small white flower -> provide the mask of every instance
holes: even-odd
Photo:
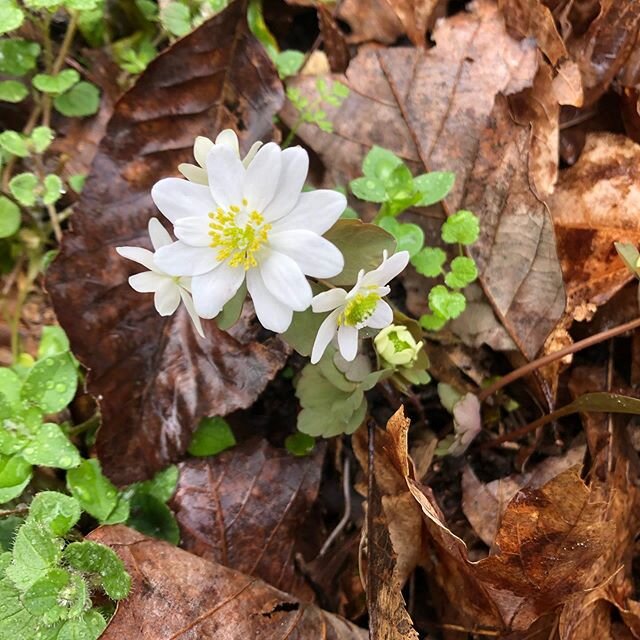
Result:
[[[344,360],[351,361],[356,357],[358,349],[358,331],[363,328],[383,329],[393,322],[393,310],[382,298],[389,293],[388,283],[405,269],[409,260],[409,252],[401,251],[388,258],[385,250],[381,265],[375,269],[366,273],[361,269],[356,284],[349,292],[339,287],[316,295],[312,301],[313,312],[322,312],[331,311],[320,327],[313,346],[310,363],[315,364],[320,360],[328,344],[337,336],[339,350]]]
[[[293,312],[308,309],[313,293],[306,277],[329,278],[343,271],[344,261],[341,251],[321,236],[336,222],[347,204],[343,194],[327,189],[301,193],[308,170],[308,155],[300,146],[282,150],[273,142],[260,147],[248,166],[244,165],[236,150],[224,144],[214,144],[208,152],[205,163],[208,176],[208,185],[198,184],[176,178],[166,178],[155,184],[151,195],[158,208],[173,224],[178,241],[159,250],[156,256],[158,266],[171,275],[192,277],[191,290],[196,311],[201,318],[214,318],[235,294],[245,280],[259,321],[265,328],[281,333],[289,327]]]
[[[231,129],[227,129],[217,135],[215,142],[203,136],[198,136],[195,141],[194,146],[194,157],[199,166],[188,163],[182,163],[178,166],[178,170],[189,180],[196,183],[206,185],[208,184],[208,177],[206,167],[206,159],[209,152],[216,145],[226,146],[240,159],[240,151],[238,138],[235,132]],[[246,169],[263,143],[259,141],[254,143],[245,157],[242,161]]]
[[[134,290],[144,293],[153,292],[155,308],[161,316],[167,316],[174,313],[182,300],[188,312],[199,335],[204,337],[200,319],[196,313],[190,293],[190,278],[172,276],[160,269],[155,260],[156,253],[140,247],[125,246],[115,248],[121,256],[145,266],[149,271],[142,272],[129,277],[129,284]],[[172,240],[169,234],[157,218],[150,218],[148,226],[148,230],[153,247],[156,252],[162,247],[172,244]]]

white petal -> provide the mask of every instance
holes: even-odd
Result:
[[[274,197],[262,213],[268,222],[272,222],[281,218],[291,211],[297,203],[306,179],[309,161],[307,151],[298,146],[284,150],[281,155],[282,163],[281,171]]]
[[[138,263],[150,270],[155,270],[156,268],[154,261],[154,253],[145,248],[126,246],[124,247],[116,247],[116,252],[123,257]]]
[[[259,261],[259,268],[264,282],[268,290],[280,301],[296,311],[303,311],[309,307],[312,299],[311,287],[298,266],[291,258],[275,251],[270,251]]]
[[[291,324],[293,312],[290,308],[278,300],[269,292],[264,283],[258,269],[252,269],[247,272],[247,287],[252,299],[257,317],[261,325],[265,328],[278,333],[282,333],[286,331]]]
[[[317,294],[312,301],[312,310],[315,312],[324,312],[332,310],[343,305],[347,294],[345,290],[341,288],[336,288]]]
[[[281,170],[281,159],[282,153],[278,145],[274,143],[268,143],[260,148],[252,162],[247,167],[246,172],[243,196],[247,199],[249,209],[263,212],[276,193]]]
[[[152,199],[160,211],[172,222],[184,217],[200,215],[206,216],[211,211],[216,210],[216,205],[207,187],[203,185],[197,184],[178,178],[165,178],[153,185],[151,192]]]
[[[167,316],[173,314],[176,310],[180,302],[179,286],[171,278],[165,278],[163,283],[157,290],[154,297],[154,305],[156,309],[161,316]]]
[[[239,206],[241,202],[245,176],[245,169],[237,154],[228,147],[220,145],[215,145],[208,154],[206,164],[210,191],[216,203],[224,209],[228,209],[232,205]]]
[[[377,304],[372,315],[368,319],[364,325],[376,329],[382,329],[393,323],[393,312],[390,306],[384,300],[380,300]]]
[[[340,353],[344,359],[350,362],[354,360],[357,354],[358,348],[358,331],[355,327],[343,324],[338,329],[338,342]]]
[[[275,222],[272,231],[277,232],[294,229],[306,229],[322,235],[337,221],[346,206],[346,199],[344,195],[335,191],[322,189],[309,192],[301,193],[297,203],[292,211]]]
[[[312,364],[316,364],[320,360],[326,349],[326,348],[334,337],[337,330],[337,319],[340,313],[340,309],[336,309],[326,317],[320,326],[315,339],[310,360]]]
[[[177,166],[181,174],[191,182],[203,185],[208,185],[208,177],[205,169],[195,165],[187,163],[182,163]]]
[[[200,336],[204,338],[204,333],[200,319],[196,312],[192,298],[189,294],[184,288],[180,287],[179,292],[182,300],[188,313],[197,332]]]
[[[180,241],[176,241],[170,245],[160,248],[155,255],[155,262],[157,266],[165,272],[174,276],[197,276],[217,268],[221,264],[216,258],[216,250],[209,247],[194,247],[187,245]]]
[[[163,246],[170,245],[173,241],[170,235],[157,218],[153,217],[149,221],[148,226],[148,230],[151,241],[154,248],[156,250]]]
[[[208,234],[209,230],[209,222],[208,218],[198,217],[190,217],[186,218],[182,218],[175,223],[174,231],[177,238],[186,244],[193,247],[208,247],[211,243],[211,238]]]
[[[226,263],[221,263],[220,267],[205,274],[193,277],[192,282],[192,293],[195,309],[198,315],[203,318],[209,319],[218,315],[224,306],[235,294],[244,280],[246,271],[241,267],[231,267]]]
[[[215,142],[216,145],[221,145],[226,147],[232,151],[239,159],[240,155],[239,143],[237,135],[232,129],[226,129],[221,132],[217,135]],[[200,166],[205,166],[203,161]],[[207,154],[210,149],[210,147],[207,151]],[[206,160],[206,154],[204,159]]]
[[[263,144],[261,141],[256,141],[251,147],[242,162],[245,168],[249,166],[256,154]]]
[[[151,271],[146,271],[129,277],[128,281],[131,287],[137,292],[144,293],[154,292],[163,285],[167,281],[171,282],[171,277],[160,275]]]
[[[214,144],[209,138],[203,136],[199,136],[195,138],[194,147],[194,157],[199,166],[205,168],[206,163],[206,159],[209,152]]]
[[[393,254],[390,258],[383,261],[381,265],[374,270],[365,274],[361,283],[362,286],[378,285],[385,285],[403,271],[409,262],[409,254],[406,250]]]
[[[303,230],[291,230],[269,235],[269,243],[271,247],[293,259],[298,265],[304,274],[318,278],[329,278],[337,275],[344,269],[344,259],[339,249],[330,242],[317,234]]]

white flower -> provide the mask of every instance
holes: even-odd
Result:
[[[166,178],[154,184],[152,198],[160,210],[173,224],[178,241],[159,250],[156,256],[157,265],[172,276],[192,276],[191,290],[196,311],[201,318],[214,318],[235,294],[245,280],[259,321],[265,328],[281,333],[289,327],[293,312],[308,309],[313,293],[306,277],[331,278],[343,270],[344,260],[341,251],[321,236],[336,222],[346,205],[346,198],[336,191],[322,190],[301,193],[308,169],[308,155],[300,146],[282,150],[273,142],[260,148],[246,168],[236,152],[224,144],[213,144],[206,157],[208,186],[175,178]]]
[[[209,152],[215,145],[220,145],[225,146],[235,153],[238,158],[240,158],[240,153],[238,137],[234,131],[230,129],[226,129],[217,135],[215,142],[203,136],[198,136],[195,141],[194,146],[194,157],[199,166],[188,163],[183,163],[178,166],[178,170],[189,180],[196,183],[206,185],[208,184],[208,177],[206,167],[206,159]],[[242,161],[246,168],[250,163],[263,143],[259,141],[254,143],[245,157]]]
[[[409,260],[409,252],[401,251],[388,258],[385,250],[381,265],[375,269],[366,273],[361,269],[356,283],[349,293],[339,287],[319,294],[313,298],[312,307],[314,312],[322,312],[331,311],[320,327],[313,346],[310,363],[315,364],[320,360],[326,348],[336,335],[340,352],[345,360],[352,361],[356,357],[358,349],[358,331],[363,328],[383,329],[393,322],[393,313],[391,308],[382,298],[388,294],[390,289],[387,285],[391,280],[404,270]]]
[[[122,256],[145,266],[149,271],[142,272],[129,277],[129,284],[134,290],[145,293],[154,292],[154,304],[156,309],[161,316],[167,316],[174,313],[182,300],[188,312],[199,335],[204,337],[200,319],[196,313],[190,293],[190,278],[178,277],[167,274],[157,266],[154,252],[140,247],[116,247],[116,251]],[[169,234],[162,225],[157,218],[151,218],[148,225],[148,229],[153,248],[157,252],[161,247],[169,245],[173,242]]]

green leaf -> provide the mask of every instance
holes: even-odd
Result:
[[[35,436],[22,452],[23,457],[31,464],[56,468],[69,469],[76,467],[80,464],[81,458],[76,448],[62,431],[59,425],[52,423],[44,423],[36,432]]]
[[[102,473],[98,459],[83,460],[78,467],[68,470],[66,478],[68,487],[73,496],[78,499],[83,509],[99,521],[104,523],[116,508],[119,500],[118,490]]]
[[[100,93],[98,88],[89,82],[81,81],[74,86],[67,92],[60,95],[55,98],[54,103],[55,108],[63,115],[70,117],[81,117],[93,115],[97,112],[100,104]]]
[[[395,168],[402,164],[402,160],[392,152],[379,146],[373,146],[364,158],[363,165],[363,172],[364,176],[377,179],[384,183],[389,179]]]
[[[61,628],[54,640],[97,640],[102,634],[106,626],[106,622],[98,611],[92,610],[83,613],[81,617],[67,620]]]
[[[49,147],[55,136],[54,131],[50,128],[46,126],[38,126],[32,131],[30,138],[30,142],[37,154],[38,153],[42,153]]]
[[[402,202],[410,201],[415,202],[419,199],[414,189],[413,177],[411,172],[407,166],[402,163],[395,167],[385,182],[385,187],[390,200],[396,200]]]
[[[161,23],[165,30],[172,35],[180,37],[185,35],[191,31],[191,16],[189,7],[178,2],[170,2],[161,9],[160,16]]]
[[[12,103],[16,103],[20,102],[26,98],[29,92],[26,86],[20,82],[11,80],[0,81],[0,101],[3,101]]]
[[[54,204],[59,199],[63,192],[63,183],[59,176],[55,174],[50,174],[45,177],[43,182],[44,188],[43,201],[45,205]]]
[[[215,321],[219,329],[226,331],[236,324],[236,323],[240,317],[247,294],[246,280],[240,287],[236,293],[224,306],[221,312],[216,316]]]
[[[172,512],[164,502],[152,494],[137,493],[131,498],[130,507],[130,514],[126,524],[146,535],[167,541],[176,546],[180,541],[180,530]]]
[[[274,61],[277,71],[281,79],[295,75],[299,70],[304,60],[305,56],[304,52],[293,50],[285,50],[277,54]]]
[[[190,445],[187,452],[194,456],[210,456],[215,455],[235,445],[236,441],[230,426],[222,417],[208,417],[201,420],[194,434]]]
[[[436,314],[447,319],[453,319],[459,316],[464,310],[466,306],[466,300],[463,294],[449,290],[445,285],[437,285],[430,290],[428,300],[429,308]]]
[[[11,515],[0,519],[0,552],[11,550],[19,527],[25,522],[23,517]],[[4,569],[0,568],[0,576],[4,574]]]
[[[461,210],[452,215],[443,223],[441,231],[441,236],[444,242],[451,243],[459,243],[465,245],[469,245],[475,242],[479,236],[479,220],[471,211]]]
[[[66,352],[70,350],[70,344],[65,332],[59,325],[47,325],[42,328],[42,332],[37,354],[39,360],[44,358]]]
[[[81,510],[79,502],[73,497],[54,491],[44,491],[37,494],[31,503],[29,510],[29,519],[37,522],[49,529],[54,536],[64,536],[78,521],[81,514]]]
[[[3,504],[12,500],[20,496],[29,484],[31,480],[31,471],[28,476],[19,484],[10,487],[6,487],[0,488],[0,504]],[[28,468],[31,470],[31,467]]]
[[[442,272],[442,268],[447,258],[446,254],[442,249],[435,247],[425,247],[418,253],[411,258],[411,262],[418,272],[426,277],[438,277]]]
[[[315,438],[301,432],[299,432],[288,436],[285,440],[285,448],[293,455],[298,457],[309,456],[313,451],[316,443]]]
[[[263,46],[271,59],[274,60],[278,53],[279,49],[276,39],[270,31],[264,19],[262,5],[262,0],[250,0],[247,9],[247,21],[250,31]]]
[[[37,196],[37,191],[39,184],[38,178],[32,173],[28,172],[24,172],[16,175],[9,181],[9,188],[11,193],[20,204],[29,207],[35,204]]]
[[[82,174],[74,174],[68,178],[68,183],[71,187],[77,194],[81,193],[83,188],[86,181],[87,176]]]
[[[0,4],[0,34],[7,33],[16,29],[22,25],[24,18],[23,11],[19,8],[14,0],[3,0]]]
[[[26,377],[22,390],[22,398],[40,407],[44,413],[57,413],[66,407],[74,397],[77,386],[77,374],[74,360],[70,352],[63,352],[37,361]]]
[[[435,313],[431,314],[425,314],[420,317],[420,324],[425,330],[430,331],[437,331],[441,329],[447,322],[447,318]]]
[[[396,251],[408,251],[412,257],[419,253],[423,246],[424,242],[424,232],[419,226],[411,223],[402,223],[390,216],[385,216],[379,221],[379,226],[389,232],[397,241]]]
[[[61,551],[63,544],[62,540],[53,536],[45,527],[34,521],[27,520],[17,533],[12,554],[12,561],[6,570],[6,574],[19,589],[26,590],[40,578],[50,569],[57,565],[61,557]]]
[[[452,271],[445,276],[445,282],[451,289],[460,289],[465,287],[478,278],[478,273],[476,265],[473,259],[463,256],[453,258],[450,267]]]
[[[63,559],[72,567],[84,573],[95,574],[98,578],[103,589],[108,596],[115,600],[120,600],[126,597],[129,593],[131,585],[131,578],[127,573],[121,560],[110,548],[95,542],[86,540],[82,542],[74,542],[68,545],[63,553]]]
[[[38,74],[33,77],[32,82],[33,86],[40,91],[52,95],[59,95],[67,91],[80,81],[80,74],[74,69],[65,69],[54,75],[44,74]]]
[[[416,206],[429,206],[443,200],[448,194],[454,185],[455,179],[455,174],[450,172],[431,172],[426,174],[423,174],[414,178],[414,187],[420,192],[421,197]]]
[[[20,227],[21,217],[19,207],[5,196],[0,195],[0,238],[5,238],[10,236],[17,232]]]
[[[29,156],[29,151],[25,137],[21,134],[15,131],[7,130],[0,133],[0,147],[10,154],[23,158]]]
[[[63,4],[63,0],[23,0],[25,4],[28,8],[35,9],[56,9]]]
[[[382,181],[373,177],[367,177],[363,177],[352,180],[349,184],[352,191],[359,199],[370,202],[379,203],[384,202],[387,198],[385,187]]]
[[[0,367],[0,398],[3,396],[10,405],[14,405],[20,401],[20,389],[22,385],[22,382],[17,374],[9,368],[4,367]],[[13,407],[8,407],[7,417],[10,417],[13,412]],[[3,408],[0,402],[0,416],[4,416]]]
[[[19,38],[8,39],[0,40],[0,73],[4,73],[16,76],[21,76],[35,68],[36,62],[40,52],[40,46],[38,43],[29,41]],[[4,23],[3,22],[0,9],[0,24]]]
[[[173,495],[176,489],[179,473],[177,466],[172,465],[154,475],[152,479],[131,485],[135,493],[152,495],[163,502],[168,501]]]
[[[72,10],[85,11],[89,11],[93,10],[97,8],[101,1],[102,0],[63,0],[65,7]]]
[[[48,626],[66,617],[67,609],[59,604],[63,591],[68,586],[72,575],[66,570],[59,568],[52,568],[47,573],[37,580],[27,589],[22,598],[22,602],[29,613],[35,616],[42,617]]]
[[[291,347],[301,355],[306,357],[310,356],[315,338],[321,324],[328,314],[314,313],[310,307],[302,312],[294,312],[291,324],[287,330],[281,336]],[[313,293],[318,293],[323,289],[319,289]]]
[[[0,488],[10,488],[20,485],[31,476],[31,465],[23,459],[21,455],[17,454],[10,456],[0,454]]]
[[[395,252],[396,243],[394,238],[378,226],[362,222],[358,220],[338,220],[334,226],[328,230],[324,237],[337,246],[343,254],[345,261],[344,270],[337,276],[328,280],[331,284],[338,286],[346,286],[355,284],[360,269],[367,271],[378,267],[382,261],[383,251],[386,250],[390,256]]]
[[[640,253],[634,244],[629,243],[615,242],[614,245],[618,254],[628,268],[636,277],[640,278]]]

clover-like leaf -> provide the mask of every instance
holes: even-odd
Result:
[[[5,489],[15,487],[20,485],[31,476],[31,466],[20,454],[8,455],[0,454],[0,488]]]
[[[160,13],[160,19],[163,27],[172,35],[180,37],[186,35],[191,29],[191,18],[190,11],[188,6],[179,2],[168,2],[162,9]]]
[[[43,196],[42,196],[44,204],[53,204],[59,199],[63,192],[63,184],[61,178],[55,174],[50,174],[45,177],[43,182],[44,190]]]
[[[443,223],[441,231],[441,236],[444,242],[451,243],[459,243],[465,245],[469,245],[474,243],[478,239],[480,230],[478,217],[470,211],[462,210],[452,215]]]
[[[419,320],[420,324],[425,330],[430,331],[437,331],[441,329],[446,323],[448,319],[439,314],[434,312],[434,313],[422,315]]]
[[[37,494],[31,503],[29,510],[29,519],[37,522],[48,528],[54,536],[64,536],[78,521],[81,514],[81,510],[79,502],[73,497],[54,491],[44,491]]]
[[[295,75],[299,70],[304,60],[305,56],[303,52],[295,50],[286,50],[278,53],[275,58],[274,62],[279,75],[281,79]]]
[[[438,202],[444,199],[453,187],[455,180],[455,174],[451,172],[433,172],[423,174],[414,178],[414,186],[421,195],[421,199],[417,202],[417,206],[429,206]]]
[[[402,160],[390,150],[374,145],[364,158],[363,165],[363,172],[364,176],[380,180],[383,184],[388,180],[395,168],[402,164]]]
[[[81,461],[79,453],[75,447],[63,432],[59,425],[52,423],[45,423],[38,428],[33,438],[22,452],[22,456],[31,464],[64,469],[71,469],[78,466]]]
[[[21,82],[13,80],[0,81],[0,101],[15,103],[21,102],[27,96],[29,92],[26,86]]]
[[[316,441],[313,437],[301,432],[289,435],[285,440],[285,448],[293,455],[299,457],[311,455],[315,447]]]
[[[42,153],[49,147],[55,136],[54,132],[50,127],[44,126],[37,126],[32,132],[29,140],[36,153]]]
[[[426,247],[411,258],[411,262],[418,272],[426,277],[437,277],[442,273],[442,269],[447,257],[445,252],[441,249],[437,247]]]
[[[402,223],[390,216],[385,216],[379,221],[379,226],[389,232],[397,241],[396,251],[408,251],[410,256],[416,256],[422,248],[424,243],[424,232],[418,225],[411,223]]]
[[[41,49],[38,43],[18,38],[0,40],[0,73],[4,73],[15,76],[21,76],[34,69]],[[0,10],[0,24],[5,25],[2,19]]]
[[[33,77],[32,82],[33,86],[40,91],[52,95],[59,95],[67,91],[80,81],[80,74],[74,69],[65,69],[56,74],[38,74]]]
[[[21,216],[19,207],[6,196],[0,195],[0,238],[5,238],[14,234],[20,228]]]
[[[466,306],[466,300],[463,294],[455,291],[450,291],[445,285],[437,285],[430,290],[428,300],[429,308],[436,314],[447,319],[453,319],[459,316],[464,310]]]
[[[73,618],[66,621],[60,629],[55,640],[97,640],[102,634],[106,627],[106,621],[99,612],[95,610],[91,610],[83,613],[80,617]]]
[[[77,377],[76,366],[72,355],[67,351],[38,360],[27,375],[22,388],[22,398],[38,406],[46,413],[56,413],[65,408],[74,397],[77,387]]]
[[[92,115],[96,113],[100,104],[100,93],[98,88],[94,85],[85,81],[81,81],[76,84],[68,91],[56,97],[54,101],[55,108],[63,115],[70,117],[83,117]]]
[[[384,184],[380,179],[374,177],[364,176],[366,177],[357,178],[351,181],[349,185],[352,191],[359,199],[370,202],[381,203],[387,199],[387,196]]]
[[[14,30],[18,28],[22,25],[24,18],[24,14],[15,1],[16,0],[4,0],[0,5],[0,34],[6,33]]]
[[[39,184],[38,178],[33,173],[27,172],[23,172],[13,177],[9,183],[9,189],[11,193],[20,204],[29,207],[35,204],[37,197],[37,191]]]
[[[23,158],[29,156],[29,151],[25,137],[21,134],[15,131],[7,130],[0,133],[0,147],[10,154]]]
[[[474,260],[465,256],[460,256],[453,259],[450,266],[451,270],[445,277],[445,282],[451,289],[460,289],[465,287],[478,278],[478,273],[476,265]]]

